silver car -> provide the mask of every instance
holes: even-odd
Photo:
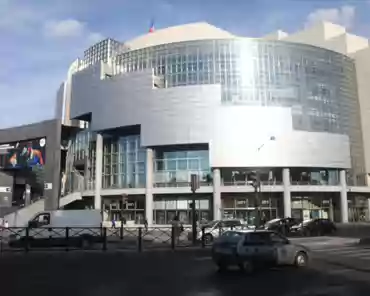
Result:
[[[226,269],[231,266],[238,266],[242,271],[251,272],[258,268],[267,268],[277,266],[284,266],[292,265],[298,267],[306,267],[309,262],[309,250],[303,246],[295,244],[282,235],[273,231],[261,230],[242,230],[238,231],[227,231],[214,242],[212,249],[212,259],[221,271]]]

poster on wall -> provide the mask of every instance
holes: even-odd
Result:
[[[6,144],[0,145],[0,153],[3,159],[5,169],[6,168],[10,168],[19,169],[26,168],[43,167],[45,164],[45,151],[46,141],[45,137],[40,139],[28,140],[16,142],[11,144]]]

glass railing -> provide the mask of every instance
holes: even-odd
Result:
[[[322,181],[309,180],[307,181],[291,181],[291,185],[295,185],[310,186],[335,186],[339,185],[339,182],[337,181],[331,181],[331,182],[320,180]]]
[[[200,186],[212,186],[213,183],[211,173],[208,171],[162,171],[158,172],[155,172],[153,178],[153,187],[190,187],[191,183],[191,175],[196,173],[199,177]]]

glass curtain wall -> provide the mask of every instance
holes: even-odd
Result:
[[[354,196],[350,195],[348,198],[348,217],[350,222],[364,222],[369,221],[368,197],[364,196],[358,196],[360,195]]]
[[[335,220],[335,211],[337,207],[335,203],[335,198],[330,193],[328,194],[315,193],[310,195],[298,195],[292,196],[291,206],[292,208],[292,217],[302,220],[307,220],[315,218],[320,218],[329,219],[333,221]]]
[[[181,223],[191,224],[192,218],[191,208],[192,198],[184,196],[182,197],[156,197],[154,201],[154,209],[153,214],[154,222],[159,225],[164,224],[171,224],[174,220],[177,214]],[[196,207],[196,220],[202,223],[212,220],[211,205],[211,197],[204,196],[204,197],[197,196],[195,201]]]
[[[259,206],[256,202],[256,198],[254,194],[236,195],[230,196],[228,195],[222,196],[222,215],[224,219],[240,219],[251,225],[255,225],[258,214],[258,210],[260,214],[261,220],[266,222],[279,216],[279,200],[282,200],[281,196],[272,193],[268,194],[261,194]]]
[[[116,136],[104,135],[103,140],[103,153],[102,188],[144,188],[146,179],[145,174],[145,164],[146,158],[145,149],[140,146],[140,135],[120,136]],[[73,163],[78,160],[85,160],[85,170],[78,173],[84,176],[85,185],[85,190],[94,190],[95,182],[96,140],[93,133],[88,131],[84,131],[79,133],[73,138],[69,153],[70,160],[67,159],[67,181],[66,183],[67,191],[73,191],[77,189],[73,187],[73,181],[75,177]]]
[[[191,174],[198,174],[200,179],[201,185],[206,186],[212,186],[212,177],[209,162],[209,152],[204,150],[198,150],[196,151],[169,151],[167,152],[155,151],[154,178],[154,186],[159,187],[175,187],[190,186],[191,178]]]
[[[294,185],[339,185],[339,170],[337,169],[303,168],[291,168],[290,171],[291,184]]]
[[[102,188],[145,188],[145,163],[146,159],[145,148],[140,147],[140,135],[134,135],[132,136],[117,137],[115,136],[104,136],[103,145],[103,173]]]

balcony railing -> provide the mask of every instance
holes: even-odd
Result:
[[[254,181],[248,180],[250,181],[224,181],[220,184],[223,186],[252,186],[253,182]],[[284,183],[281,181],[261,181],[261,185],[264,186],[276,186],[281,185]]]
[[[183,171],[158,171],[154,173],[153,180],[153,187],[190,187],[191,181],[191,174],[198,174],[200,182],[200,186],[212,186],[213,182],[210,171],[189,171],[185,170]]]

